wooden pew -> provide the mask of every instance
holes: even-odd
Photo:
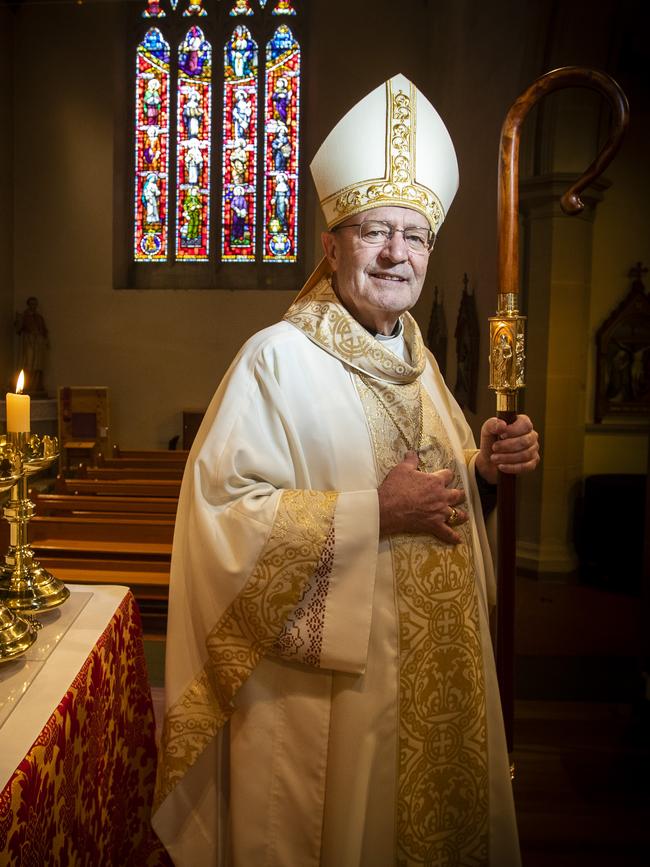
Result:
[[[147,519],[137,516],[125,518],[112,515],[86,517],[41,516],[37,514],[29,522],[29,536],[35,559],[59,579],[65,582],[88,584],[100,583],[123,584],[130,587],[139,606],[145,632],[153,634],[163,634],[166,630],[169,584],[169,575],[174,525],[173,517]]]
[[[131,588],[139,605],[146,631],[161,633],[165,631],[171,554],[174,525],[173,515],[147,518],[141,515],[96,514],[91,516],[36,515],[29,521],[28,536],[35,560],[64,582],[124,584]],[[0,527],[0,544],[5,552],[9,543],[8,523],[3,521]]]
[[[133,517],[125,518],[108,515],[87,517],[49,516],[35,515],[29,522],[29,541],[35,552],[43,551],[89,554],[107,554],[113,558],[128,557],[170,560],[174,525],[173,518],[149,518]]]
[[[136,517],[175,517],[178,501],[176,497],[157,497],[97,495],[76,493],[71,494],[43,493],[32,491],[29,496],[35,504],[36,514],[41,516],[48,515],[89,516],[96,514],[132,515]]]
[[[79,468],[79,478],[86,478],[98,480],[103,479],[131,479],[166,480],[183,479],[184,466],[178,466],[161,468],[155,467],[98,467],[84,466]]]
[[[86,556],[76,556],[72,557],[47,551],[39,551],[38,562],[57,578],[65,583],[78,584],[119,584],[129,586],[135,596],[141,615],[145,634],[165,634],[167,622],[169,577],[169,562],[165,560],[147,560]]]
[[[165,450],[161,449],[143,450],[121,449],[118,445],[114,445],[112,456],[114,458],[145,460],[155,460],[163,462],[168,461],[172,463],[177,462],[185,463],[189,452],[188,450]]]
[[[58,476],[55,483],[55,493],[103,496],[167,497],[179,498],[181,479],[101,479],[79,478],[66,478]]]
[[[108,458],[98,455],[95,467],[125,470],[133,469],[150,470],[183,470],[187,460],[162,460],[154,458]]]

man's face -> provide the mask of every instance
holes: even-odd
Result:
[[[323,233],[322,239],[325,253],[334,273],[334,284],[338,295],[345,306],[360,323],[373,332],[390,334],[399,316],[415,304],[420,294],[428,265],[429,255],[415,252],[409,249],[401,232],[395,232],[392,238],[383,245],[374,246],[361,241],[358,227],[344,227],[370,220],[383,221],[398,229],[409,227],[429,228],[425,217],[413,209],[392,206],[373,209],[351,217],[338,226],[334,232]]]

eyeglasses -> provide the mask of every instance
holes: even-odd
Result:
[[[400,229],[385,221],[368,220],[357,224],[346,224],[333,227],[332,232],[349,228],[358,228],[358,235],[361,241],[372,246],[385,246],[393,237],[396,232],[401,232],[410,251],[420,254],[430,252],[434,245],[436,236],[434,232],[427,228],[415,226]]]

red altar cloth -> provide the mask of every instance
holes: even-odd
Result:
[[[172,864],[149,824],[156,765],[155,724],[143,649],[140,617],[133,595],[128,592],[42,731],[0,794],[0,865],[8,867],[60,867],[87,865],[94,867],[119,867]]]

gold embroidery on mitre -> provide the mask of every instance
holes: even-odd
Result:
[[[271,532],[260,557],[246,585],[206,637],[208,658],[203,669],[166,714],[162,734],[154,803],[154,811],[189,769],[234,711],[233,698],[264,655],[273,651],[273,646],[318,564],[332,526],[337,498],[336,492],[290,490],[282,493]]]
[[[428,220],[434,232],[437,232],[444,219],[444,212],[440,201],[433,191],[416,181],[416,89],[411,83],[408,95],[401,90],[393,94],[392,82],[386,82],[388,115],[386,125],[385,177],[367,179],[338,191],[325,199],[321,203],[330,227],[350,215],[376,207],[391,206],[407,207],[420,211]]]
[[[466,524],[457,528],[463,541],[452,547],[429,535],[394,535],[390,540],[395,579],[399,633],[399,770],[396,824],[396,862],[399,866],[486,864],[488,859],[488,773],[486,703],[480,629],[470,526]],[[379,480],[403,458],[407,448],[390,417],[361,378],[355,380],[370,426]],[[444,426],[428,395],[422,389],[424,434],[420,460],[426,473],[449,467],[454,472],[453,487],[462,487],[459,469]],[[408,435],[416,434],[419,381],[406,385],[384,384],[383,398]]]

